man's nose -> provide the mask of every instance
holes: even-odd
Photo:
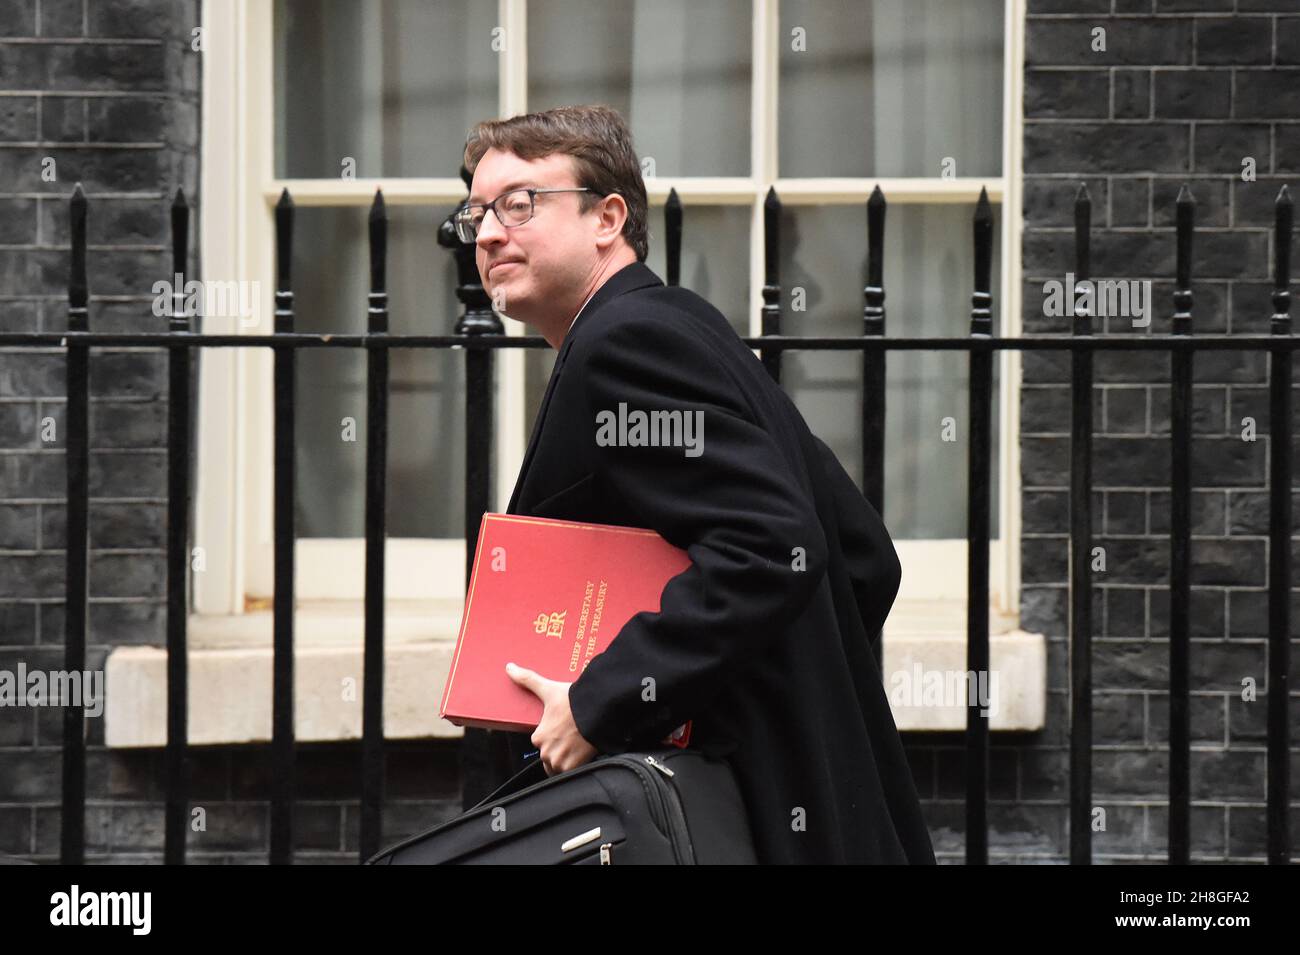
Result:
[[[506,231],[497,218],[495,212],[490,208],[486,209],[477,229],[476,244],[484,248],[502,241],[506,240]]]

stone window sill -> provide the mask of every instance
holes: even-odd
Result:
[[[189,625],[189,739],[195,745],[267,742],[271,739],[272,619],[269,609],[230,617],[192,616]],[[360,739],[362,724],[362,605],[354,601],[303,601],[295,614],[295,728],[298,741],[317,742]],[[384,725],[387,739],[460,737],[462,729],[436,716],[460,623],[461,601],[391,601],[386,616]],[[901,684],[937,670],[955,674],[965,670],[965,608],[960,603],[898,602],[885,628],[885,684],[900,731],[953,731],[965,729],[965,699],[901,703]],[[108,747],[160,747],[166,743],[166,650],[149,646],[116,648],[108,657],[105,736]],[[997,702],[991,714],[992,731],[1031,731],[1044,728],[1046,705],[1046,642],[1044,636],[1018,630],[1013,619],[995,618],[990,621],[991,667],[997,675]]]

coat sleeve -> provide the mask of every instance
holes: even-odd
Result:
[[[737,666],[760,653],[765,642],[781,634],[810,601],[825,575],[827,555],[825,538],[809,491],[796,479],[787,452],[769,432],[754,422],[738,384],[698,336],[677,325],[675,317],[659,315],[617,321],[589,349],[582,367],[599,485],[640,526],[648,527],[687,552],[692,564],[665,585],[659,611],[634,614],[604,651],[593,658],[570,689],[570,705],[579,733],[601,752],[618,752],[653,745],[705,708]],[[595,423],[601,410],[617,413],[621,402],[631,411],[666,411],[694,415],[700,425],[698,454],[680,446],[621,446],[597,440]]]
[[[901,565],[896,551],[880,516],[827,445],[814,435],[833,498],[840,544],[851,582],[856,604],[873,653],[878,656],[881,629],[901,585]]]

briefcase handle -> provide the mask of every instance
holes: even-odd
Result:
[[[486,805],[494,803],[507,796],[530,786],[545,779],[546,775],[540,756],[536,754],[526,766],[475,805],[472,809],[478,809]]]
[[[526,766],[505,782],[468,811],[472,811],[494,803],[508,796],[527,788],[548,778],[543,765],[540,755],[534,755]],[[681,748],[674,746],[667,746],[635,751],[637,756],[643,753],[660,754],[674,754],[682,752]],[[611,754],[599,753],[589,762],[597,762]]]

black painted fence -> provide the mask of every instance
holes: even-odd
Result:
[[[1086,309],[1077,306],[1070,336],[992,337],[990,278],[994,219],[983,189],[972,221],[975,263],[969,336],[962,338],[886,338],[883,277],[885,198],[877,187],[868,201],[868,282],[864,293],[863,335],[846,337],[781,336],[779,198],[769,189],[764,206],[765,246],[761,337],[745,338],[777,382],[786,350],[854,350],[863,352],[862,431],[864,494],[883,513],[885,353],[891,350],[961,350],[969,352],[968,573],[967,669],[976,673],[989,670],[989,535],[993,353],[1001,349],[1068,350],[1072,358],[1069,614],[1070,646],[1070,860],[1077,865],[1091,861],[1091,465],[1093,354],[1099,350],[1156,350],[1171,354],[1170,750],[1168,861],[1189,862],[1189,637],[1192,366],[1195,352],[1215,349],[1265,351],[1270,357],[1270,526],[1267,754],[1267,857],[1275,865],[1290,861],[1288,712],[1292,354],[1298,343],[1291,326],[1289,280],[1293,204],[1284,186],[1276,201],[1273,317],[1268,336],[1193,336],[1191,270],[1195,203],[1185,185],[1177,199],[1173,334],[1098,338]],[[365,533],[365,613],[360,860],[380,849],[384,759],[383,700],[385,490],[389,349],[463,349],[467,370],[465,508],[467,580],[481,517],[486,510],[493,414],[492,365],[496,349],[547,347],[542,337],[507,337],[476,275],[472,247],[458,245],[446,220],[438,240],[456,251],[463,313],[452,336],[390,336],[385,275],[387,218],[381,192],[376,194],[369,217],[371,287],[366,335],[295,334],[290,270],[294,206],[286,189],[275,208],[277,263],[274,328],[272,335],[208,335],[193,333],[179,282],[170,313],[168,334],[94,333],[89,330],[86,267],[87,199],[78,185],[72,196],[68,333],[0,333],[0,346],[61,347],[67,358],[67,511],[65,668],[84,671],[88,589],[88,356],[94,346],[165,347],[169,357],[167,607],[166,863],[185,862],[188,811],[187,656],[191,348],[271,348],[274,355],[274,575],[273,713],[270,862],[292,863],[291,824],[295,794],[293,713],[294,449],[295,356],[300,347],[364,348],[368,355]],[[82,707],[69,705],[64,713],[61,862],[84,862],[86,773]],[[966,709],[966,862],[987,864],[989,725],[974,701]],[[678,283],[683,209],[674,189],[666,203],[667,283]],[[1085,186],[1076,197],[1075,281],[1089,279],[1090,204]],[[173,276],[184,275],[190,211],[179,191],[172,206]]]

